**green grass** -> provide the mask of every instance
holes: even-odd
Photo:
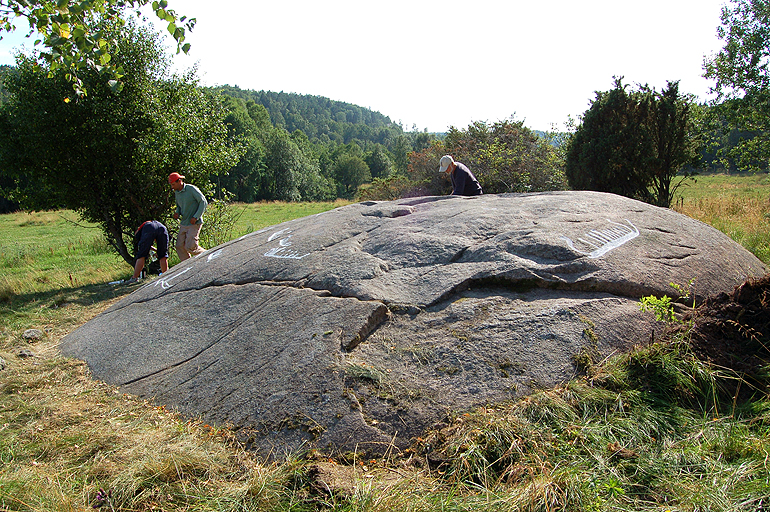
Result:
[[[249,204],[235,203],[232,208],[239,215],[234,232],[236,238],[262,228],[278,224],[286,221],[319,213],[350,203],[340,200],[334,202],[308,203],[291,203],[289,208],[285,202],[264,202]]]
[[[685,338],[657,344],[595,364],[586,355],[587,376],[509,404],[500,404],[451,418],[444,429],[428,433],[403,454],[382,459],[361,460],[355,455],[334,461],[311,452],[280,463],[264,463],[243,448],[225,426],[212,426],[173,413],[92,379],[85,364],[60,357],[57,347],[60,338],[136,287],[107,284],[130,274],[130,268],[107,249],[96,229],[76,225],[72,212],[0,215],[0,357],[5,367],[0,373],[0,510],[28,511],[99,510],[148,511],[321,511],[640,511],[761,510],[770,504],[770,405],[767,376],[754,376],[750,398],[737,399],[738,382],[749,389],[742,376],[701,362],[689,351]],[[729,221],[748,229],[740,206],[715,210],[716,197],[732,196],[725,204],[749,204],[748,196],[767,194],[763,181],[745,187],[721,177],[708,177],[687,191],[684,207],[702,202],[702,211],[738,212]],[[239,214],[232,237],[270,225],[334,208],[335,203],[234,205]],[[44,338],[32,343],[21,338],[23,330],[34,327],[44,330]],[[351,375],[375,380],[378,375],[371,369],[351,367]],[[321,470],[336,476],[323,483],[315,475]]]
[[[755,255],[766,264],[770,264],[770,175],[765,173],[736,175],[719,174],[699,176],[680,190],[683,201],[677,203],[675,209],[680,212],[709,224],[725,233]]]

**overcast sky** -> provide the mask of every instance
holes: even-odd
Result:
[[[614,76],[624,76],[627,84],[644,83],[661,90],[668,80],[680,80],[680,90],[706,100],[711,83],[702,77],[704,60],[722,47],[716,33],[724,0],[648,0],[642,3],[613,0],[477,0],[473,1],[395,0],[384,2],[336,0],[252,1],[169,0],[169,7],[186,16],[198,18],[196,27],[187,40],[193,45],[189,56],[174,57],[175,65],[183,69],[199,63],[199,75],[205,85],[236,85],[244,89],[279,91],[318,95],[370,108],[405,126],[441,133],[451,126],[464,128],[474,121],[524,120],[526,126],[541,130],[562,129],[569,116],[578,117],[587,109],[595,91],[612,89]],[[15,34],[0,41],[0,63],[13,64],[13,51],[24,39]]]

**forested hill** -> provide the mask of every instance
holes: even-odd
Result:
[[[355,105],[319,96],[280,92],[244,90],[236,86],[225,85],[212,88],[212,90],[233,97],[263,105],[267,110],[274,125],[285,129],[291,133],[299,129],[312,141],[346,143],[355,140],[375,142],[388,146],[395,137],[403,133],[402,128],[383,114]]]

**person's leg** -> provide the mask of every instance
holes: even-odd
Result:
[[[142,258],[137,258],[136,261],[134,270],[133,279],[139,279],[139,278],[144,267],[146,258],[144,257],[140,257]]]
[[[180,225],[179,228],[175,247],[180,260],[181,261],[188,259],[190,255],[185,247],[187,235],[186,230],[188,226],[184,226]]]
[[[156,237],[157,248],[156,252],[161,269],[161,272],[166,272],[168,268],[169,247],[169,235],[166,227],[161,223],[157,222]]]
[[[202,225],[203,224],[197,223],[197,224],[188,226],[187,236],[185,242],[185,248],[189,254],[193,256],[197,256],[206,250],[199,245],[199,235]]]
[[[146,263],[146,259],[149,255],[153,241],[155,240],[155,236],[151,226],[148,226],[146,222],[142,227],[137,248],[134,272],[132,280],[136,280],[141,277],[141,273]]]

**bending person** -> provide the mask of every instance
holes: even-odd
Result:
[[[482,194],[482,189],[476,178],[467,166],[459,162],[455,162],[452,156],[446,155],[441,158],[439,172],[442,173],[447,172],[450,176],[453,188],[452,195],[474,196]]]
[[[165,225],[158,221],[153,220],[144,222],[137,230],[134,236],[134,245],[136,258],[133,277],[126,282],[130,284],[138,281],[144,268],[148,256],[154,241],[156,244],[156,252],[160,265],[161,273],[168,271],[168,248],[169,236],[168,231]]]

